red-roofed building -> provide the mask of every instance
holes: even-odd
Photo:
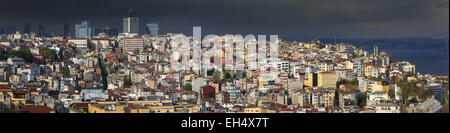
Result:
[[[117,54],[107,54],[106,56],[106,60],[109,62],[118,62],[119,60],[119,55]]]
[[[202,89],[202,93],[203,101],[206,102],[215,102],[215,88],[209,85],[205,85],[207,86],[202,86],[201,89]]]
[[[19,106],[19,108],[20,112],[25,113],[55,113],[55,110],[47,106],[43,106],[27,105],[23,105]]]

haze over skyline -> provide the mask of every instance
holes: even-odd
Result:
[[[365,0],[285,0],[281,1],[273,0],[248,0],[244,1],[236,0],[221,1],[217,0],[208,1],[200,0],[129,0],[125,1],[95,0],[79,0],[75,1],[67,0],[17,0],[4,2],[4,6],[0,10],[0,27],[5,27],[9,25],[15,25],[20,31],[27,21],[32,24],[32,30],[36,32],[37,24],[44,24],[48,33],[63,33],[64,24],[71,24],[72,30],[74,25],[84,20],[90,20],[95,27],[109,26],[122,31],[122,18],[126,16],[130,8],[136,12],[140,19],[140,30],[143,34],[145,22],[159,22],[161,33],[184,33],[191,36],[193,26],[201,26],[203,34],[267,34],[277,34],[283,37],[297,37],[312,36],[326,38],[397,38],[447,36],[449,31],[449,0],[379,0],[375,1]]]

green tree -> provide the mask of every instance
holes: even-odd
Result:
[[[184,90],[192,90],[192,85],[190,83],[186,83],[184,86]]]
[[[229,71],[228,70],[224,70],[223,72],[223,76],[221,82],[225,82],[227,80],[231,78],[231,75]]]
[[[359,94],[357,95],[358,101],[358,103],[359,107],[363,108],[366,104],[366,95],[364,94]]]
[[[110,69],[112,67],[113,63],[108,63],[104,64],[104,65],[106,69]]]
[[[388,94],[390,98],[394,98],[395,96],[395,89],[391,88],[390,88],[388,92]]]
[[[65,77],[70,77],[70,71],[67,65],[65,65],[62,69],[63,73]]]
[[[119,62],[127,62],[128,60],[126,55],[124,54],[120,54],[119,57]]]
[[[416,92],[419,97],[422,101],[426,100],[426,98],[431,96],[432,94],[432,90],[430,89],[425,89],[423,85],[419,86],[416,86]]]
[[[444,96],[443,98],[442,96],[441,100],[441,104],[443,104],[443,105],[448,103],[446,101]]]
[[[30,63],[32,62],[34,56],[32,54],[30,50],[31,49],[19,49],[21,50],[16,51],[18,50],[11,50],[6,52],[6,57],[9,58],[18,57],[23,58],[25,62]],[[3,58],[5,58],[4,56]]]
[[[380,76],[377,77],[373,80],[380,81],[382,80],[382,77]]]
[[[449,103],[448,103],[444,105],[444,113],[449,113]]]
[[[40,47],[39,49],[39,53],[45,57],[45,58],[50,59],[51,62],[56,61],[57,61],[58,57],[56,53],[56,50],[51,49],[47,47]]]
[[[413,96],[418,96],[420,99],[425,100],[426,98],[427,97],[431,95],[431,91],[427,90],[422,86],[424,85],[419,86],[414,82],[398,82],[397,84],[400,89],[401,89],[400,93],[403,100],[403,102],[405,105],[409,103],[406,101],[408,97]]]
[[[124,86],[131,86],[132,84],[131,77],[127,75],[124,77]]]
[[[0,60],[6,60],[8,58],[7,51],[6,51],[2,49],[0,49]]]

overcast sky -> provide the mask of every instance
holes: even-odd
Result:
[[[10,0],[0,2],[0,28],[9,25],[16,25],[20,30],[26,22],[32,23],[32,31],[36,30],[38,24],[42,24],[46,27],[48,32],[63,33],[63,24],[67,23],[73,25],[84,20],[89,20],[96,26],[100,27],[107,25],[122,30],[122,18],[126,16],[129,8],[135,10],[140,19],[142,33],[144,30],[145,22],[158,22],[160,26],[160,33],[166,33],[170,32],[192,34],[192,26],[202,26],[203,34],[222,34],[227,33],[244,35],[249,34],[277,34],[283,37],[296,37],[313,36],[323,38],[329,37],[346,38],[388,38],[411,37],[427,37],[444,34],[448,36],[449,28],[449,0]]]

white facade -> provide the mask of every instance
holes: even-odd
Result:
[[[88,48],[88,39],[71,39],[67,41],[73,43],[74,43],[77,48]]]

